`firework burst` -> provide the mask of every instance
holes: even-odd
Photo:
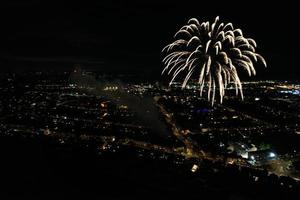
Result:
[[[184,74],[185,77],[182,83],[182,88],[185,88],[192,75],[199,74],[198,82],[200,89],[200,95],[201,97],[205,87],[207,90],[207,98],[213,104],[215,100],[216,90],[219,90],[220,103],[222,103],[226,88],[229,83],[233,83],[236,90],[236,95],[240,94],[241,98],[243,99],[242,85],[237,70],[241,68],[245,69],[249,76],[256,74],[254,63],[260,61],[266,66],[266,62],[262,56],[255,52],[257,45],[254,39],[244,37],[243,33],[241,29],[235,29],[231,23],[224,24],[219,21],[219,17],[216,17],[214,22],[210,23],[209,21],[200,23],[197,19],[193,18],[188,21],[187,25],[185,25],[174,35],[175,41],[163,48],[162,52],[167,53],[163,60],[165,67],[162,72],[172,76],[170,83],[170,86],[179,74]]]

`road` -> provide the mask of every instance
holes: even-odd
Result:
[[[221,155],[214,155],[209,152],[205,152],[202,150],[200,150],[196,143],[190,139],[190,137],[184,135],[184,131],[182,131],[178,128],[177,127],[174,119],[173,118],[171,113],[168,113],[164,107],[158,103],[159,97],[154,97],[155,103],[158,108],[159,108],[161,113],[163,114],[165,118],[167,123],[171,126],[173,134],[181,141],[185,144],[186,151],[183,155],[187,157],[188,158],[196,158],[200,160],[209,160],[213,162],[224,162],[224,164],[234,164],[238,165],[242,167],[253,168],[257,168],[249,165],[245,160],[237,158],[225,157]]]

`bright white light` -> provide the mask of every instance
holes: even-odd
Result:
[[[250,158],[253,160],[255,160],[255,157],[252,155]]]
[[[194,164],[191,170],[192,172],[196,172],[198,170],[199,166],[195,164]]]
[[[274,158],[276,156],[275,153],[271,152],[270,151],[269,157]]]
[[[257,97],[256,96],[255,101],[259,101],[261,99]]]
[[[248,152],[246,152],[240,155],[242,156],[240,157],[248,159]]]

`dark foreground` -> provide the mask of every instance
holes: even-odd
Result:
[[[23,138],[15,136],[1,136],[0,145],[1,166],[0,170],[1,182],[0,198],[9,197],[16,197],[23,198],[36,197],[42,199],[52,198],[91,197],[110,199],[120,199],[124,197],[144,198],[171,197],[188,197],[220,199],[292,199],[299,195],[299,186],[296,186],[292,189],[281,187],[277,184],[267,183],[254,184],[245,178],[246,174],[238,173],[234,170],[230,169],[223,169],[216,173],[208,173],[209,169],[203,169],[197,176],[191,172],[185,165],[179,167],[167,161],[155,160],[135,157],[129,150],[99,155],[91,147],[87,148],[79,145],[66,145],[62,146],[50,140],[43,138]]]

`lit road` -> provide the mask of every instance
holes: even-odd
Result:
[[[257,168],[252,166],[250,166],[244,159],[226,157],[219,155],[214,155],[209,152],[204,152],[203,150],[199,150],[199,148],[197,148],[197,144],[194,142],[188,137],[183,135],[185,131],[179,131],[179,130],[174,122],[173,118],[172,120],[172,115],[165,110],[163,106],[158,104],[157,102],[159,98],[160,97],[155,97],[154,99],[162,114],[164,115],[167,122],[171,127],[174,135],[185,144],[186,150],[184,154],[187,158],[191,157],[199,159],[209,160],[213,162],[220,161],[220,162],[224,162],[224,164],[235,164],[244,167],[248,167]]]

